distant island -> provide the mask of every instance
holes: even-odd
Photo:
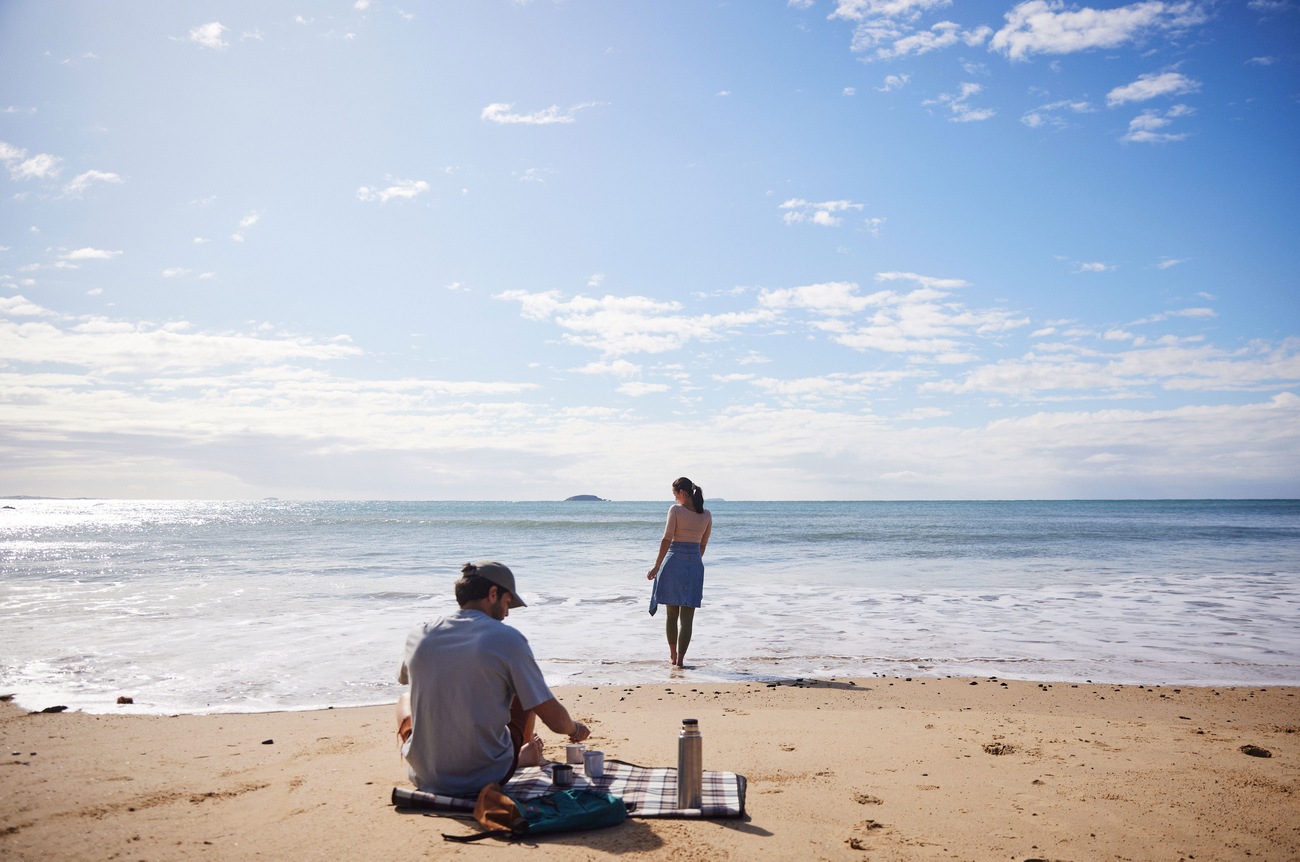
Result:
[[[607,502],[609,501],[594,495],[583,494],[581,495],[577,495],[566,498],[565,502],[571,502],[575,501],[584,502]]]

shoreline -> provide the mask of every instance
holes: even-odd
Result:
[[[634,852],[651,859],[1064,859],[1300,859],[1300,687],[1131,686],[976,678],[869,678],[719,684],[701,681],[555,688],[556,695],[594,731],[591,744],[620,759],[647,765],[675,765],[676,730],[684,715],[701,720],[706,768],[738,772],[748,778],[747,818],[729,821],[630,820],[612,829],[537,839],[545,857],[576,861]],[[473,821],[399,811],[388,804],[391,787],[407,783],[394,741],[392,706],[174,716],[36,713],[2,702],[0,725],[5,747],[0,785],[0,855],[7,859],[376,858],[404,855],[414,846],[439,857],[495,858],[520,849],[496,840],[464,846],[442,842],[441,833],[474,833]],[[543,732],[548,758],[562,757],[562,739]],[[1267,750],[1271,757],[1248,756],[1243,745]]]

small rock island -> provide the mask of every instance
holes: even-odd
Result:
[[[565,502],[607,502],[609,501],[598,496],[585,494],[580,494],[566,498]]]

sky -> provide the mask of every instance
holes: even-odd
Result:
[[[624,500],[670,499],[672,479],[689,476],[713,499],[828,500],[1300,497],[1300,0],[1154,0],[1086,5],[1050,0],[519,0],[223,2],[0,0],[0,495],[206,499],[559,499],[579,493]]]

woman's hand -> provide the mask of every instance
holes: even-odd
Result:
[[[649,570],[647,574],[647,580],[654,580],[660,567],[656,565]]]

